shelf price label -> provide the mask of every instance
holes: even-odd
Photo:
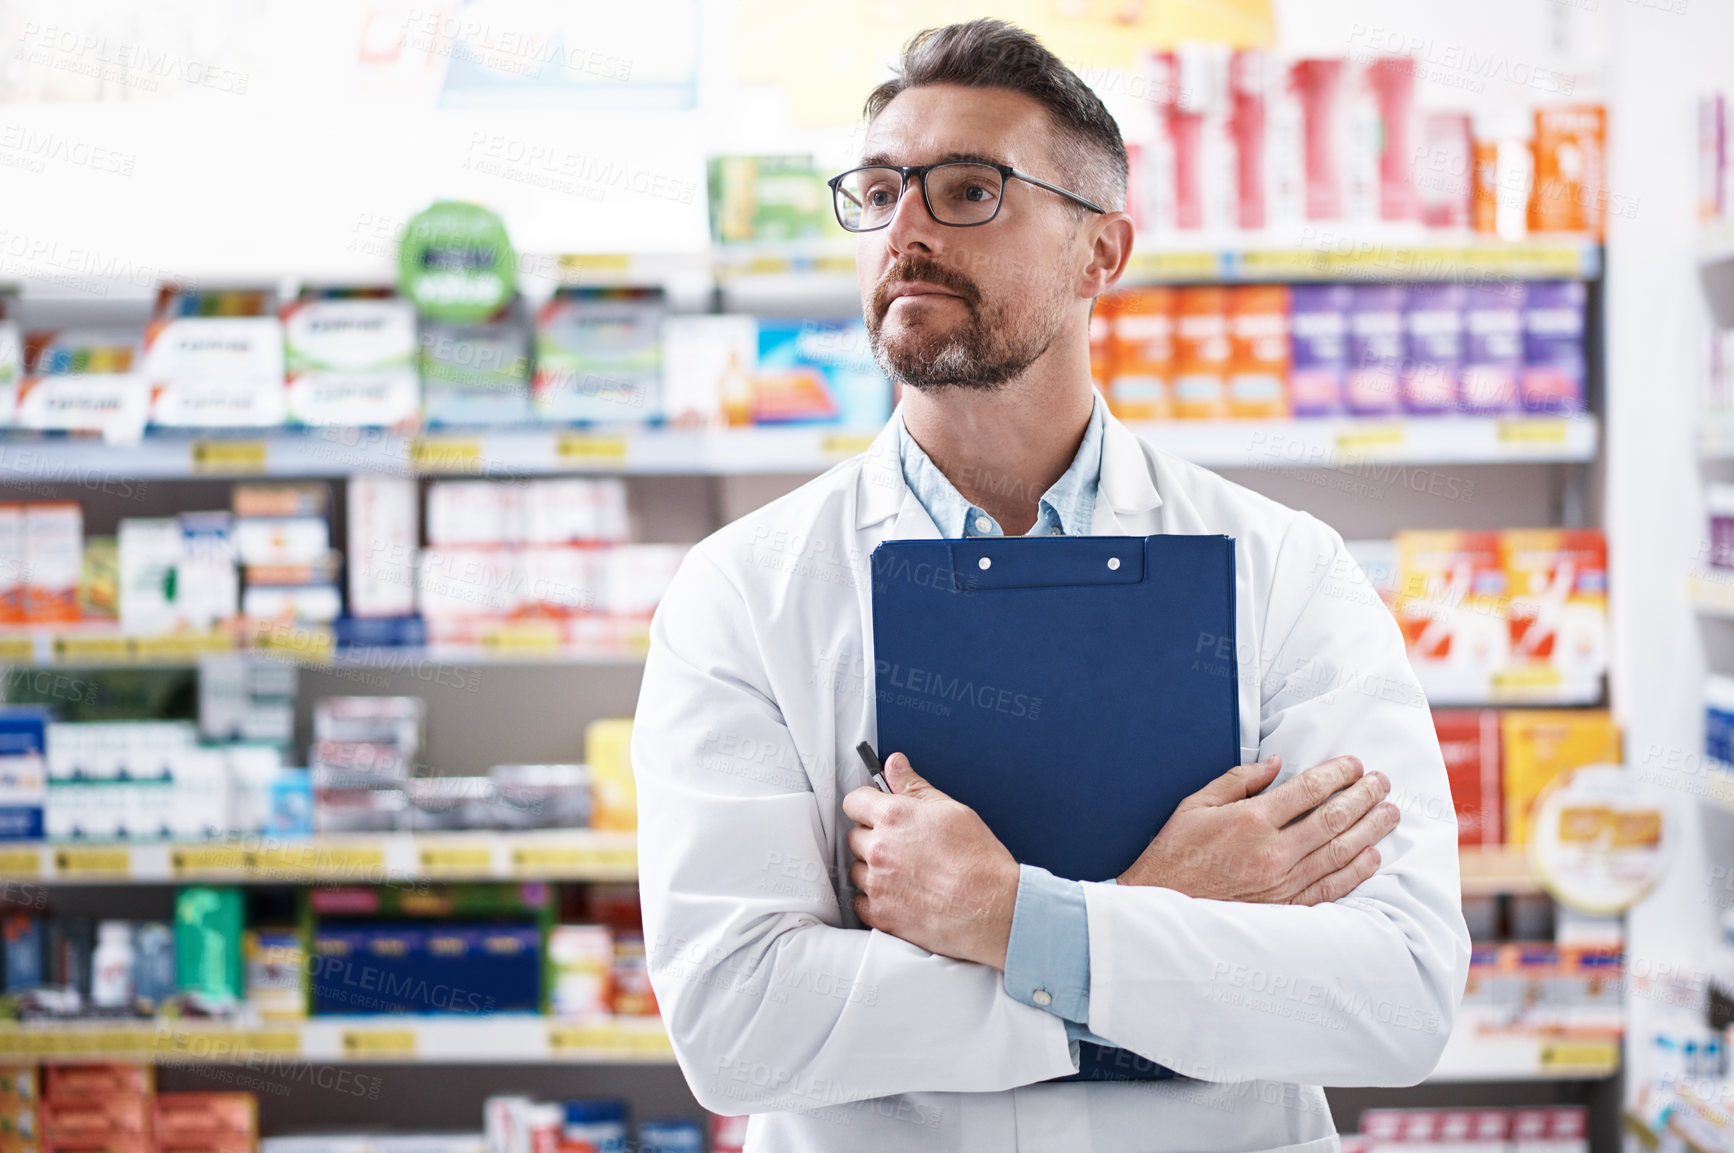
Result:
[[[1491,689],[1496,698],[1503,696],[1555,692],[1562,687],[1563,677],[1559,670],[1550,666],[1539,665],[1531,667],[1517,667],[1495,671],[1491,676]]]
[[[130,872],[131,864],[130,852],[126,847],[106,846],[62,847],[54,850],[54,871],[59,877],[70,878],[127,876]]]
[[[484,845],[472,846],[423,846],[419,852],[421,872],[428,875],[442,875],[451,874],[477,876],[490,876],[493,870],[493,853],[490,847]]]
[[[1562,419],[1518,419],[1500,421],[1497,430],[1497,441],[1503,447],[1519,447],[1541,445],[1564,445],[1568,440],[1569,429],[1567,421]]]
[[[629,443],[627,437],[580,434],[573,433],[559,435],[555,442],[555,456],[561,464],[578,466],[612,464],[617,465],[626,463],[629,453]]]
[[[41,855],[39,850],[22,848],[0,850],[0,877],[10,878],[17,877],[39,877],[41,873]]]
[[[1551,1042],[1543,1044],[1540,1050],[1539,1065],[1544,1070],[1567,1068],[1606,1068],[1617,1065],[1619,1058],[1619,1051],[1616,1043],[1609,1041],[1579,1041],[1575,1042]]]
[[[53,651],[56,660],[66,662],[124,662],[131,658],[132,648],[127,637],[118,634],[102,635],[86,635],[69,634],[55,637],[53,641]]]
[[[188,661],[206,653],[232,650],[233,646],[232,638],[227,633],[214,632],[208,633],[168,634],[133,638],[133,656],[142,661]]]
[[[265,440],[239,440],[218,439],[214,440],[194,440],[190,447],[190,471],[196,475],[223,474],[256,474],[265,472],[268,458],[268,446]]]
[[[0,664],[29,664],[35,661],[36,646],[33,638],[27,636],[0,638]]]
[[[412,1029],[347,1029],[341,1033],[341,1046],[344,1057],[363,1059],[389,1059],[412,1058],[417,1054],[417,1033]]]
[[[636,869],[636,849],[629,846],[559,845],[517,847],[513,850],[511,859],[514,872],[520,875],[572,875],[606,873],[611,874],[629,872]]]
[[[1366,455],[1394,453],[1401,450],[1406,441],[1406,428],[1400,424],[1373,424],[1363,428],[1343,428],[1336,433],[1335,442],[1336,452],[1340,455]]]
[[[252,856],[252,869],[256,874],[269,876],[307,877],[350,883],[379,883],[385,879],[385,851],[383,846],[311,845],[281,845],[262,848]]]
[[[554,1057],[598,1050],[644,1054],[659,1054],[672,1053],[672,1044],[663,1028],[622,1028],[612,1024],[591,1024],[587,1025],[552,1025],[549,1030],[549,1050]]]
[[[409,458],[413,471],[425,473],[476,473],[482,471],[484,457],[482,441],[472,438],[417,438],[409,444]]]
[[[216,874],[240,874],[250,871],[251,857],[240,845],[192,845],[177,847],[171,851],[170,860],[173,873],[178,877],[191,877]]]

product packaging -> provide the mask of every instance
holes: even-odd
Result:
[[[782,242],[831,236],[837,228],[830,191],[810,155],[778,156],[720,156],[711,158],[708,165],[709,210],[712,239],[721,244]]]
[[[1473,135],[1470,117],[1463,113],[1427,112],[1423,120],[1423,140],[1417,152],[1416,184],[1422,221],[1427,227],[1435,229],[1467,230],[1472,226],[1471,197],[1475,161]]]
[[[1504,828],[1506,844],[1527,845],[1531,811],[1536,800],[1552,781],[1569,770],[1593,764],[1621,764],[1621,732],[1608,713],[1582,710],[1533,711],[1508,709],[1501,717],[1505,814]]]
[[[590,768],[593,792],[592,827],[599,830],[618,831],[634,831],[637,827],[635,782],[630,762],[629,750],[633,721],[629,718],[609,718],[592,721],[585,729],[586,762]]]
[[[350,614],[357,617],[386,617],[408,615],[415,611],[415,553],[419,541],[418,488],[414,478],[357,474],[348,481],[348,590]]]
[[[1406,354],[1402,365],[1401,388],[1404,411],[1412,413],[1437,413],[1453,411],[1458,407],[1459,374],[1464,352],[1463,316],[1464,290],[1460,284],[1417,284],[1409,287],[1404,318]]]
[[[1284,285],[1247,285],[1231,288],[1229,300],[1230,354],[1227,383],[1229,414],[1239,418],[1283,418],[1291,414],[1287,388],[1290,366],[1290,291]]]
[[[1607,211],[1606,110],[1599,104],[1541,104],[1534,109],[1534,186],[1529,206],[1529,229],[1534,232],[1587,234],[1599,241],[1605,236]]]
[[[1459,845],[1485,846],[1501,844],[1501,811],[1503,799],[1500,763],[1500,713],[1496,710],[1437,710],[1432,714],[1445,764],[1458,827]]]
[[[559,422],[644,422],[659,415],[662,371],[661,330],[667,307],[662,288],[563,287],[541,308],[536,321],[536,358],[531,399],[537,419]]]
[[[1173,382],[1174,416],[1185,419],[1219,419],[1228,416],[1227,379],[1231,350],[1228,314],[1228,289],[1220,286],[1189,286],[1175,290],[1175,330]]]
[[[76,621],[78,617],[78,591],[82,570],[83,526],[81,506],[75,502],[34,502],[23,506],[22,531],[24,570],[24,619],[31,623],[59,623]]]
[[[761,319],[758,324],[758,365],[752,376],[754,423],[829,423],[852,429],[877,429],[890,417],[890,386],[874,360],[864,324],[859,319],[796,322]]]
[[[424,320],[418,338],[423,420],[428,426],[510,424],[532,420],[530,385],[531,367],[531,326],[522,300],[516,300],[496,320],[472,325],[453,325]]]
[[[283,309],[288,416],[292,422],[308,425],[393,426],[416,420],[420,406],[415,311],[410,301],[390,296],[306,294]]]
[[[1350,288],[1350,311],[1348,319],[1348,362],[1344,388],[1345,406],[1349,412],[1359,415],[1380,415],[1396,413],[1400,408],[1399,384],[1404,355],[1404,311],[1408,290],[1404,285],[1360,284]]]
[[[31,429],[97,432],[110,443],[136,443],[142,435],[149,408],[149,384],[142,367],[142,339],[137,330],[68,329],[27,333],[25,339],[26,376],[18,384],[15,424]]]
[[[284,328],[269,290],[184,290],[167,285],[160,287],[154,314],[145,331],[144,370],[150,386],[150,422],[167,427],[263,427],[283,424],[286,414]]]
[[[1526,287],[1517,280],[1467,286],[1464,314],[1465,350],[1460,380],[1460,404],[1463,411],[1482,414],[1512,413],[1520,408],[1520,379],[1523,369],[1522,313]]]
[[[1534,413],[1573,414],[1584,412],[1586,372],[1585,327],[1587,286],[1581,281],[1553,281],[1527,284],[1522,312],[1524,361],[1519,387],[1523,410]]]
[[[1097,307],[1107,331],[1104,352],[1111,369],[1102,380],[1104,396],[1112,413],[1121,420],[1132,421],[1163,420],[1173,416],[1172,384],[1174,367],[1174,290],[1166,287],[1135,287],[1111,297],[1100,298]]]
[[[1348,364],[1348,326],[1351,309],[1351,291],[1346,285],[1297,285],[1291,288],[1291,364],[1289,390],[1294,416],[1333,416],[1343,410],[1343,390]]]

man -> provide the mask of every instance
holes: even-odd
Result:
[[[1096,1153],[1336,1148],[1321,1085],[1413,1084],[1436,1064],[1466,978],[1469,942],[1460,911],[1454,823],[1439,746],[1396,627],[1330,528],[1148,447],[1107,414],[1089,379],[1088,324],[1092,302],[1120,278],[1132,247],[1121,136],[1097,97],[1031,36],[996,21],[927,31],[909,44],[896,78],[872,93],[863,166],[833,181],[840,223],[855,231],[865,318],[879,364],[904,384],[903,402],[868,451],[702,541],[682,565],[655,618],[632,746],[640,809],[640,880],[653,983],[680,1065],[700,1103],[719,1113],[750,1113],[750,1153],[919,1150]],[[885,538],[1027,534],[1223,533],[1235,537],[1242,764],[1187,800],[1119,877],[1070,882],[1014,861],[978,817],[925,781],[897,750],[885,750],[892,796],[873,789],[853,747],[876,733],[868,556]],[[1067,1081],[1086,1043],[1129,1052],[1146,1080]]]

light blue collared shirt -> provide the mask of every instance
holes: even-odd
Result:
[[[1022,863],[1004,971],[1004,987],[1015,999],[1062,1017],[1070,1040],[1110,1044],[1087,1029],[1090,973],[1087,910],[1082,883],[1057,877],[1042,868]],[[1093,394],[1092,414],[1071,465],[1040,497],[1037,520],[1026,535],[1089,535],[1099,488],[1105,405],[1099,394]],[[944,538],[1004,536],[1001,525],[983,509],[969,502],[913,439],[898,415],[898,445],[904,479]],[[994,488],[994,477],[983,477],[973,488]]]

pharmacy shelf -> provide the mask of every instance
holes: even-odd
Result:
[[[630,881],[637,875],[635,833],[591,830],[471,831],[334,835],[298,840],[250,834],[223,841],[176,843],[0,843],[0,881],[98,885],[200,882],[226,883],[411,884],[439,881],[527,880]]]
[[[1522,846],[1499,845],[1482,847],[1464,846],[1459,849],[1462,892],[1464,896],[1533,895],[1546,892],[1530,866],[1526,849]]]
[[[1601,274],[1601,248],[1593,239],[1576,236],[1540,237],[1517,243],[1466,238],[1454,243],[1399,235],[1357,234],[1318,225],[1301,244],[1212,248],[1165,241],[1158,251],[1133,254],[1124,283],[1180,283],[1350,281],[1398,281],[1407,282],[1570,279],[1593,279]]]
[[[1563,1039],[1525,1033],[1497,1033],[1480,1031],[1472,1019],[1459,1019],[1435,1071],[1426,1079],[1430,1083],[1451,1083],[1550,1080],[1598,1080],[1616,1075],[1620,1066],[1620,1043],[1616,1040]]]
[[[63,1022],[0,1025],[0,1060],[127,1060],[159,1063],[242,1064],[255,1068],[307,1063],[541,1064],[546,1063],[672,1064],[672,1048],[659,1018],[613,1018],[590,1022],[566,1022],[528,1015],[483,1015],[442,1018],[391,1016],[317,1018],[236,1026],[197,1022]]]
[[[867,449],[875,433],[802,426],[702,430],[662,427],[610,431],[545,429],[435,432],[414,437],[374,430],[281,430],[255,436],[188,437],[154,433],[135,445],[118,446],[76,437],[0,442],[0,482],[112,487],[145,479],[280,477],[339,477],[359,473],[491,476],[564,474],[709,475],[815,474]],[[1591,415],[1565,417],[1512,417],[1350,418],[1142,422],[1130,427],[1157,448],[1208,467],[1277,469],[1336,468],[1357,484],[1410,484],[1382,469],[1357,476],[1357,468],[1388,464],[1468,464],[1585,462],[1595,458],[1599,425]]]
[[[620,644],[576,645],[562,642],[547,621],[503,621],[480,632],[476,643],[394,647],[374,646],[337,647],[328,626],[285,624],[256,631],[249,640],[224,632],[132,636],[118,631],[111,622],[0,631],[0,666],[68,670],[103,668],[181,668],[195,666],[204,657],[239,653],[311,668],[330,667],[389,672],[424,669],[429,666],[506,666],[547,665],[593,667],[635,666],[642,664],[648,649],[648,635],[641,629],[625,632]]]

